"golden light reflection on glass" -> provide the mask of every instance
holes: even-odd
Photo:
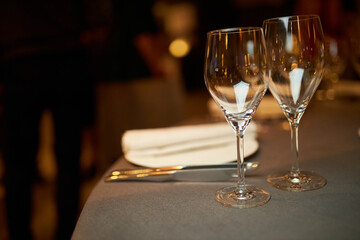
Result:
[[[228,34],[226,34],[225,37],[225,48],[228,49]]]
[[[291,64],[291,70],[293,70],[298,67],[298,63],[295,61],[294,60]]]
[[[298,20],[297,24],[298,30],[298,40],[301,44],[302,40],[301,35],[300,23]]]

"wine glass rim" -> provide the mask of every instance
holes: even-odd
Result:
[[[308,14],[306,15],[296,15],[280,17],[270,18],[263,21],[265,23],[271,23],[275,22],[282,21],[285,19],[286,19],[290,22],[296,21],[300,21],[312,19],[320,19],[320,17],[318,15],[314,14]]]
[[[223,33],[229,34],[242,33],[249,32],[262,31],[262,28],[260,27],[236,27],[232,28],[228,28],[213,30],[208,32],[207,34],[210,35],[222,34]]]

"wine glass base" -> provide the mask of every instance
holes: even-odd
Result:
[[[268,202],[270,198],[270,194],[266,191],[258,187],[254,186],[246,186],[246,189],[244,193],[240,194],[238,190],[237,186],[229,186],[218,190],[216,193],[215,200],[221,204],[228,207],[239,208],[249,208],[253,207],[260,206]]]
[[[325,178],[314,172],[310,171],[302,171],[296,176],[292,176],[288,170],[287,172],[272,174],[267,177],[267,182],[274,187],[283,190],[298,192],[318,189],[324,187],[327,182]]]

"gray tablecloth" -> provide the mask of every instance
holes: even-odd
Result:
[[[360,138],[359,134],[360,122],[360,102],[352,100],[317,102],[313,100],[301,121],[299,130],[301,169],[316,171],[327,179],[328,183],[324,188],[312,191],[294,193],[275,189],[266,183],[266,175],[273,172],[290,168],[290,132],[284,129],[281,122],[262,123],[259,135],[260,150],[248,160],[261,162],[261,166],[255,175],[248,176],[246,180],[248,184],[258,185],[270,192],[271,198],[267,204],[259,207],[247,209],[235,209],[222,206],[213,199],[216,190],[231,183],[227,182],[207,183],[168,182],[162,183],[135,182],[105,183],[102,179],[94,188],[83,209],[73,235],[74,240],[88,239],[234,239],[360,239]],[[132,166],[121,158],[108,170]]]

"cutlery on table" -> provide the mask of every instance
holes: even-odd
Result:
[[[105,178],[105,182],[132,181],[196,181],[200,182],[207,181],[217,181],[230,180],[237,177],[237,162],[231,162],[229,163],[219,164],[213,165],[191,166],[192,165],[187,166],[185,165],[156,168],[145,168],[125,170],[116,170],[112,171],[110,175]],[[245,168],[246,174],[251,173],[259,167],[259,162],[245,162]]]

